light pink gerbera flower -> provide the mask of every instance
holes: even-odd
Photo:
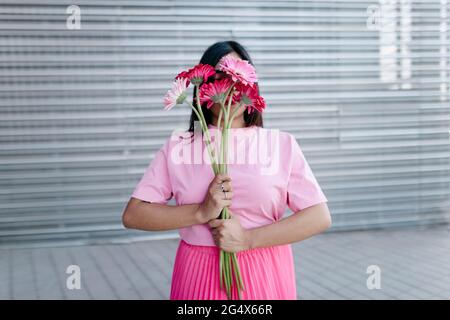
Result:
[[[199,96],[201,104],[207,102],[207,108],[211,108],[215,103],[219,103],[224,100],[225,96],[233,83],[230,79],[226,78],[225,79],[217,80],[213,82],[203,84],[200,88]]]
[[[265,102],[263,97],[259,96],[256,86],[250,85],[245,85],[239,82],[236,86],[237,97],[236,98],[239,102],[247,108],[247,112],[250,113],[254,111],[263,112],[265,106]]]
[[[235,82],[240,82],[246,85],[252,84],[257,81],[257,77],[255,69],[248,61],[235,58],[231,56],[224,56],[219,63],[219,70],[224,72],[231,76],[232,80]]]
[[[188,86],[191,81],[194,85],[199,85],[203,82],[206,82],[208,78],[214,75],[215,74],[215,70],[211,65],[205,64],[198,64],[192,68],[187,71],[184,71],[178,74],[175,79],[177,79],[184,78],[188,80],[187,84]]]
[[[187,82],[188,80],[185,78],[179,78],[174,81],[170,90],[168,90],[164,98],[164,108],[165,110],[169,110],[173,107],[178,104],[182,104],[185,100],[187,96],[186,90],[188,85]]]

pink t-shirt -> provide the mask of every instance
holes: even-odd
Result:
[[[232,179],[233,197],[230,209],[233,214],[238,217],[244,228],[252,228],[266,225],[280,220],[288,207],[295,212],[322,202],[328,202],[301,150],[300,146],[292,135],[283,131],[252,126],[251,127],[231,129],[229,148],[228,173]],[[132,197],[149,202],[165,204],[174,196],[177,205],[201,203],[214,176],[206,149],[200,134],[196,133],[195,140],[185,133],[173,132],[156,154],[132,193]],[[187,242],[194,245],[215,246],[208,223],[179,229],[180,237]],[[219,136],[215,126],[209,125],[213,142]]]

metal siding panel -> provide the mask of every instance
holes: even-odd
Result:
[[[449,86],[450,70],[449,32],[442,25],[450,25],[449,2],[440,0],[411,1],[410,20],[399,17],[395,30],[383,29],[395,36],[393,65],[384,64],[393,57],[380,54],[380,31],[367,29],[367,7],[377,2],[356,0],[340,1],[190,1],[188,6],[182,1],[76,1],[82,11],[82,30],[65,29],[66,9],[72,1],[15,1],[0,1],[0,242],[37,241],[89,241],[156,234],[121,230],[120,216],[125,204],[147,165],[172,129],[186,127],[189,111],[185,108],[166,113],[162,109],[162,98],[173,76],[183,68],[195,64],[204,49],[215,41],[233,38],[247,46],[256,64],[263,94],[269,105],[264,125],[291,132],[296,136],[328,198],[336,230],[448,222],[450,202]],[[408,13],[407,1],[397,1],[397,13]],[[379,78],[383,76],[395,76],[397,80],[383,83]]]

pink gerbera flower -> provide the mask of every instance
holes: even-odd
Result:
[[[219,70],[223,71],[231,76],[232,80],[236,82],[240,82],[246,85],[256,83],[257,79],[255,68],[247,61],[238,59],[231,56],[226,56],[222,58],[219,64]]]
[[[191,81],[194,85],[199,85],[203,82],[206,82],[208,78],[214,75],[215,74],[215,70],[211,65],[205,64],[199,64],[194,67],[188,70],[189,71],[184,71],[180,73],[176,76],[176,80],[177,79],[183,78],[188,80],[187,84],[188,86]]]
[[[236,84],[237,96],[236,100],[237,100],[243,105],[247,108],[247,112],[250,113],[255,110],[259,112],[263,111],[265,107],[265,102],[263,97],[259,96],[256,86],[250,85],[245,85],[241,83]]]
[[[172,87],[166,94],[164,100],[165,110],[169,110],[173,107],[178,104],[182,104],[185,100],[187,96],[186,92],[188,79],[184,78],[181,78],[177,79],[173,82]]]
[[[213,82],[203,84],[200,88],[199,96],[201,104],[207,102],[207,108],[211,108],[215,103],[219,103],[224,100],[227,93],[233,83],[230,79],[226,78],[225,79],[217,80]]]

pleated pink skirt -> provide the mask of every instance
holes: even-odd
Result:
[[[245,288],[241,293],[242,300],[296,300],[297,296],[294,264],[291,245],[283,245],[271,247],[252,249],[236,253]],[[181,239],[176,254],[172,278],[170,300],[227,300],[226,291],[220,288],[219,275],[219,258],[220,252],[218,247],[192,245]],[[236,289],[233,293],[233,300],[238,298]]]

